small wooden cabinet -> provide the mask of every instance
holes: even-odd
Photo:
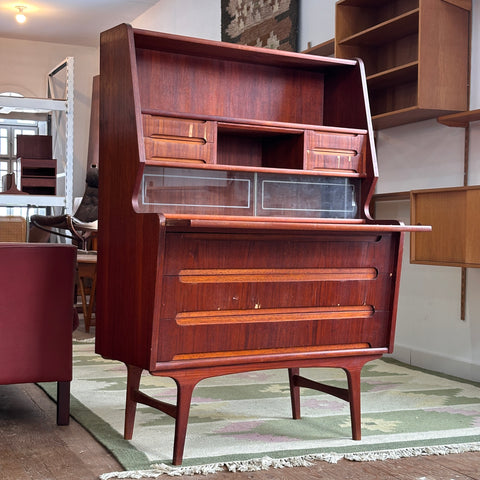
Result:
[[[466,186],[419,190],[410,192],[411,221],[415,224],[427,224],[432,226],[432,232],[427,235],[420,233],[412,233],[411,240],[411,263],[451,266],[466,268],[473,267],[480,268],[480,213],[480,185]],[[465,128],[465,142],[466,156],[464,160],[465,182],[468,183],[469,131],[469,124],[480,120],[480,109],[438,117],[438,122],[447,126]]]
[[[480,186],[473,186],[469,187],[456,187],[415,191],[411,191],[411,220],[413,224],[432,225],[432,233],[415,232],[411,234],[411,263],[464,267],[480,267],[480,213]]]
[[[28,194],[37,195],[56,195],[57,173],[57,160],[52,158],[52,137],[49,135],[17,135],[17,158],[20,163],[21,177],[21,191]]]
[[[336,5],[335,55],[340,58],[361,58],[365,64],[373,124],[376,130],[435,117],[468,109],[467,96],[469,60],[469,19],[472,0],[339,0]]]

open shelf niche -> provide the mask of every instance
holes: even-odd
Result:
[[[469,45],[471,0],[339,0],[336,6],[335,56],[339,58],[360,58],[365,62],[374,129],[381,129],[467,110],[468,92]]]

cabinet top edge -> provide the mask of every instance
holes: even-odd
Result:
[[[429,194],[455,192],[464,192],[471,191],[480,190],[480,185],[468,185],[466,186],[442,187],[413,190],[409,191],[411,196],[420,196],[424,194]]]
[[[298,52],[292,52],[244,45],[166,33],[134,28],[127,26],[132,31],[135,48],[206,57],[210,58],[251,63],[261,63],[282,66],[314,68],[350,68],[357,65],[357,60],[333,58]],[[111,30],[123,26],[121,25]],[[106,31],[102,35],[110,32]]]

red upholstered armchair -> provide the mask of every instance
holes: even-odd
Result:
[[[57,382],[57,425],[65,425],[69,424],[70,402],[70,384],[72,377],[72,321],[76,250],[75,246],[52,244],[0,243],[0,384],[40,382]]]

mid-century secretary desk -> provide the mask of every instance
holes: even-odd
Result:
[[[393,350],[396,310],[404,232],[410,228],[398,222],[375,222],[368,212],[378,174],[364,72],[360,61],[336,59],[241,46],[134,29],[128,25],[121,25],[101,34],[100,178],[96,350],[102,356],[124,362],[128,368],[125,437],[132,438],[136,404],[142,403],[155,407],[176,418],[173,463],[181,465],[192,392],[197,382],[208,377],[255,370],[285,368],[290,378],[293,418],[300,418],[299,387],[314,388],[350,401],[353,439],[360,439],[360,372],[365,363]],[[154,375],[173,377],[179,389],[176,406],[150,398],[138,389],[143,369]],[[339,367],[347,373],[348,389],[338,389],[302,378],[301,367]]]

